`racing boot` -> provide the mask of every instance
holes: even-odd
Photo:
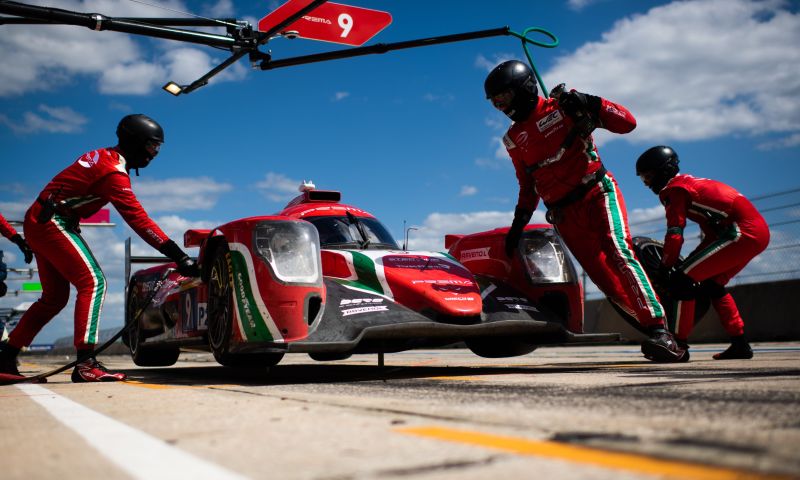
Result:
[[[650,329],[650,337],[642,343],[641,350],[645,357],[652,361],[660,363],[673,363],[686,361],[682,359],[687,355],[686,349],[681,349],[671,333],[662,326],[658,326]]]
[[[744,359],[751,359],[753,356],[753,352],[751,347],[747,341],[745,340],[743,336],[731,337],[731,345],[724,351],[713,355],[714,360]]]
[[[97,382],[107,382],[122,381],[127,379],[127,375],[123,373],[119,373],[109,372],[104,365],[99,362],[94,357],[90,357],[76,364],[71,376],[72,383]]]
[[[0,374],[19,377],[21,375],[18,369],[17,358],[20,349],[13,347],[6,342],[0,342]]]
[[[688,362],[690,358],[689,345],[685,340],[683,340],[676,338],[676,344],[677,342],[679,348],[683,349],[685,351],[685,355],[678,361],[682,363]]]

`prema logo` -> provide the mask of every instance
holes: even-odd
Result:
[[[331,21],[325,18],[316,17],[308,16],[303,16],[302,18],[307,21],[308,21],[316,23],[323,23],[329,25],[333,24],[332,23]]]

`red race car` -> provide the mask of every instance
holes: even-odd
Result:
[[[341,193],[305,187],[279,214],[239,219],[210,230],[187,230],[184,239],[185,247],[200,246],[201,279],[186,279],[173,270],[174,264],[163,264],[135,272],[129,279],[125,320],[130,326],[123,338],[137,366],[163,366],[175,363],[182,347],[209,349],[219,363],[228,366],[275,365],[287,353],[306,353],[316,360],[344,359],[355,353],[385,353],[417,348],[428,348],[463,342],[477,355],[492,357],[523,355],[541,345],[580,342],[604,342],[616,340],[617,334],[583,334],[582,289],[573,266],[553,228],[548,225],[528,225],[517,255],[509,259],[502,248],[506,228],[468,235],[448,235],[445,242],[449,252],[408,251],[400,249],[385,227],[369,212],[340,202]],[[126,262],[151,262],[153,258],[132,258]]]

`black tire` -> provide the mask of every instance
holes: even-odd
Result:
[[[241,368],[250,367],[267,367],[277,365],[283,357],[284,353],[266,353],[234,354],[229,352],[230,339],[232,334],[234,313],[233,308],[233,279],[229,261],[230,252],[226,243],[220,243],[217,247],[213,256],[208,279],[208,342],[215,359],[220,364],[227,367]]]
[[[666,307],[674,301],[665,287],[654,280],[658,277],[658,271],[663,254],[663,243],[647,237],[634,237],[632,241],[636,255],[642,265],[667,312],[667,324],[670,330],[674,332],[675,320],[672,316],[672,309]],[[700,322],[710,307],[710,298],[705,295],[696,298],[695,311],[695,325]],[[626,312],[611,300],[611,304],[625,321],[642,333],[647,334],[646,329],[632,316]]]
[[[308,353],[309,357],[316,361],[332,361],[345,360],[351,357],[353,355],[350,353]]]
[[[468,348],[475,354],[484,358],[504,358],[524,355],[532,352],[539,346],[533,343],[525,341],[515,337],[490,337],[488,338],[472,338],[465,341]]]
[[[136,300],[135,287],[130,289],[128,296],[128,303],[126,311],[126,325],[130,325],[127,331],[127,343],[132,359],[137,366],[141,366],[158,367],[174,365],[177,361],[181,352],[178,347],[160,346],[156,347],[143,345],[144,336],[141,330],[141,321],[138,314],[139,306]]]

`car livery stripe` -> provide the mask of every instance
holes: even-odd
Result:
[[[342,251],[341,253],[345,259],[351,272],[354,272],[353,279],[337,279],[341,284],[355,288],[371,291],[393,298],[387,284],[384,289],[385,279],[381,281],[377,270],[375,261],[369,256],[360,252],[352,251]],[[383,276],[382,267],[380,275]]]
[[[236,310],[237,323],[241,336],[249,341],[264,341],[283,342],[284,340],[277,326],[271,316],[258,289],[252,287],[258,285],[252,258],[249,248],[245,245],[240,243],[229,243],[234,293],[234,306]]]

